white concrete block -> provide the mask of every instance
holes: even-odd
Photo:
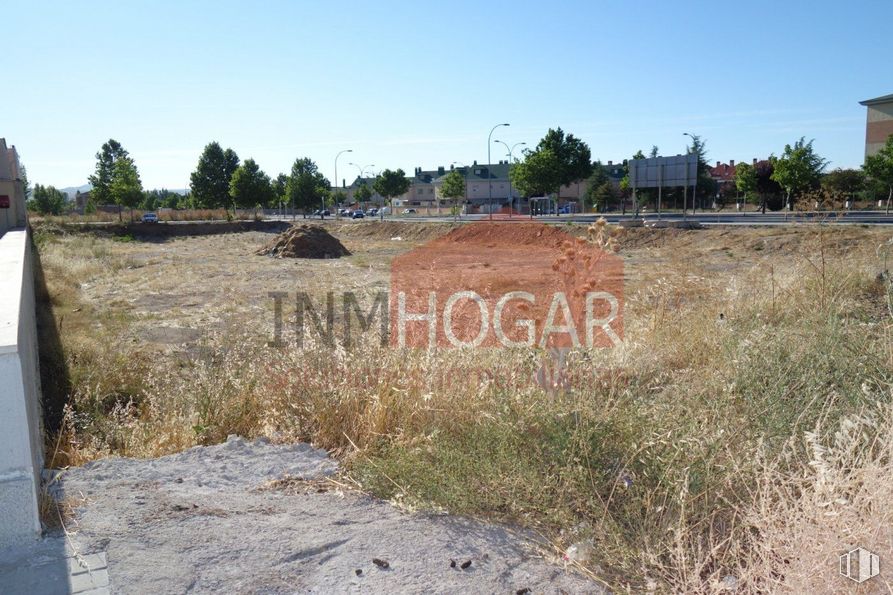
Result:
[[[39,381],[31,248],[27,230],[9,230],[0,239],[0,548],[36,539],[40,533],[38,498],[40,471],[43,465],[39,399]]]

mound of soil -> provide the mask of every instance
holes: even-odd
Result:
[[[338,258],[342,256],[349,256],[350,252],[345,248],[341,242],[321,226],[304,224],[291,227],[255,253],[262,255],[266,255],[279,258],[302,258],[321,259]]]
[[[454,229],[436,241],[440,243],[459,244],[482,244],[488,247],[514,247],[522,245],[530,245],[557,248],[574,233],[575,229],[563,229],[559,226],[547,225],[539,223],[482,223],[468,224]]]
[[[338,234],[343,237],[388,240],[397,236],[405,241],[425,241],[436,238],[463,224],[460,223],[437,223],[396,221],[390,220],[380,221],[371,217],[368,221],[347,223],[342,225],[338,230]]]

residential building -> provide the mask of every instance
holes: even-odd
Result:
[[[84,192],[77,190],[75,194],[74,201],[74,207],[76,212],[82,215],[85,213],[90,200],[91,193],[90,189]]]
[[[460,172],[466,180],[466,206],[469,211],[487,212],[492,200],[493,210],[504,209],[513,203],[518,209],[520,197],[520,208],[522,212],[527,210],[527,200],[511,185],[509,177],[510,163],[506,160],[491,165],[479,164],[475,161],[469,166],[452,166],[448,169],[442,166],[434,170],[423,170],[420,166],[414,169],[413,175],[409,177],[411,184],[408,192],[394,201],[394,207],[431,209],[448,206],[440,191],[445,176],[454,169]],[[587,180],[582,180],[562,187],[560,193],[560,203],[579,203],[587,188]],[[625,174],[623,164],[608,161],[604,168],[610,180],[618,186]]]
[[[876,154],[884,145],[889,137],[893,134],[893,94],[859,102],[860,104],[867,107],[865,153],[866,157]]]
[[[0,138],[0,236],[8,229],[24,227],[27,223],[27,219],[24,190],[19,159],[14,145],[7,147],[5,138]]]
[[[710,176],[717,184],[717,194],[724,196],[729,196],[736,193],[736,186],[735,182],[736,176],[736,165],[735,160],[730,160],[728,164],[717,161],[716,166],[712,167],[708,166],[708,171]]]
[[[344,202],[345,205],[353,205],[357,202],[355,198],[356,193],[362,185],[368,185],[371,191],[376,177],[364,177],[358,176],[348,187],[342,180],[342,187],[333,189],[333,191],[340,191],[344,193],[347,198]],[[368,202],[369,204],[379,206],[385,204],[384,198],[374,190]]]
[[[507,160],[491,165],[480,165],[475,161],[471,166],[450,167],[448,171],[443,165],[434,170],[424,170],[420,167],[416,167],[410,180],[411,184],[407,193],[395,200],[395,207],[418,207],[428,209],[437,207],[443,199],[439,189],[445,176],[454,169],[458,170],[466,180],[467,207],[471,210],[486,210],[491,201],[495,210],[508,205],[510,201],[519,197],[518,192],[512,188],[510,193],[509,175],[510,165]]]

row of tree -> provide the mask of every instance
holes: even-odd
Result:
[[[783,193],[785,208],[792,209],[800,207],[808,209],[820,206],[839,208],[841,204],[858,198],[873,199],[880,196],[885,196],[888,211],[893,197],[893,135],[878,153],[867,157],[861,169],[837,169],[828,173],[823,173],[829,163],[815,152],[812,141],[806,142],[803,137],[793,145],[787,145],[780,157],[771,156],[767,162],[762,162],[754,165],[743,163],[736,165],[735,189],[743,194],[746,200],[749,194],[756,194],[763,210],[777,205],[768,204],[777,189]],[[766,181],[776,183],[776,188],[772,188]]]
[[[224,149],[215,141],[206,145],[190,178],[190,191],[185,196],[167,189],[144,191],[136,164],[125,148],[116,139],[109,139],[97,153],[94,173],[88,178],[92,188],[86,210],[91,213],[98,205],[114,205],[131,210],[131,218],[134,209],[153,210],[164,208],[224,209],[228,211],[286,206],[305,211],[343,201],[346,197],[342,191],[332,192],[329,182],[312,159],[297,158],[288,174],[280,173],[275,179],[264,173],[254,159],[240,160],[236,152],[230,148]],[[408,191],[410,183],[402,169],[392,170],[386,169],[370,184],[363,184],[355,194],[356,201],[367,202],[376,193],[390,201]],[[60,214],[69,209],[65,194],[55,188],[36,185],[33,191],[25,183],[29,208],[44,214]]]
[[[235,151],[212,141],[205,147],[190,178],[191,188],[187,196],[166,190],[144,191],[135,162],[119,142],[110,138],[97,153],[95,171],[89,178],[92,188],[88,210],[95,205],[115,204],[123,208],[153,210],[160,208],[254,209],[287,206],[307,212],[320,206],[344,202],[346,196],[342,190],[332,191],[329,182],[310,158],[297,158],[289,173],[270,178],[251,158],[241,162]],[[792,145],[786,145],[781,155],[756,164],[742,163],[737,164],[734,188],[745,199],[755,196],[763,210],[835,202],[862,194],[886,194],[888,209],[893,196],[893,136],[876,155],[869,156],[861,170],[837,170],[824,174],[828,161],[817,154],[811,142],[802,138]],[[510,179],[514,188],[524,197],[554,194],[560,202],[562,187],[585,180],[587,188],[582,198],[588,206],[604,210],[614,201],[629,196],[628,160],[623,162],[624,177],[618,186],[610,179],[600,161],[592,161],[589,145],[559,128],[548,131],[533,150],[525,151],[523,159],[511,164]],[[408,192],[410,181],[403,170],[385,169],[370,184],[362,183],[353,199],[366,204],[375,193],[389,201]],[[722,191],[710,176],[705,142],[693,134],[687,152],[698,155],[697,200],[715,199]],[[29,195],[29,207],[43,213],[58,214],[66,210],[65,196],[58,189],[37,184]],[[459,170],[452,170],[443,180],[441,196],[456,201],[466,195],[466,182]],[[641,204],[654,199],[653,191],[639,190],[637,196]],[[659,149],[655,145],[650,152],[651,157],[659,157]],[[631,158],[644,160],[645,154],[640,150]],[[667,198],[674,200],[672,189]]]
[[[237,154],[230,149],[223,150],[216,141],[206,146],[191,177],[191,187],[193,202],[205,208],[249,208],[285,206],[306,212],[333,203],[344,203],[347,194],[340,190],[332,191],[328,179],[322,174],[314,161],[307,157],[296,159],[288,174],[280,174],[273,180],[260,169],[254,159],[248,159],[240,165]],[[360,202],[367,202],[375,192],[389,201],[407,192],[410,183],[402,169],[393,170],[387,169],[378,175],[371,185],[363,183],[353,197]]]

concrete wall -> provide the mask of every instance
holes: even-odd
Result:
[[[21,172],[17,154],[14,146],[7,147],[5,139],[0,138],[0,195],[8,196],[10,200],[10,208],[0,208],[0,234],[11,228],[25,227],[27,223],[24,189],[21,180]]]
[[[38,509],[40,474],[43,464],[39,401],[40,388],[39,384],[33,270],[30,238],[27,229],[8,230],[0,239],[0,548],[35,539],[40,535],[41,528]]]
[[[867,112],[866,135],[866,156],[873,155],[877,153],[885,144],[888,137],[893,135],[893,102],[869,106]]]

